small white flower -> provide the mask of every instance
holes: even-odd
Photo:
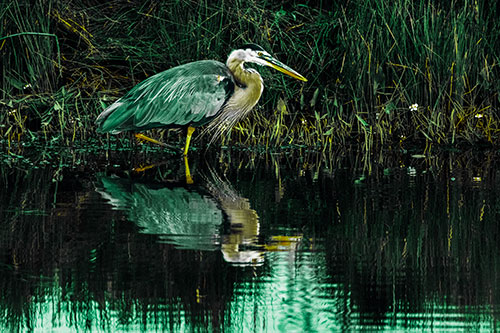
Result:
[[[483,118],[483,114],[477,114],[476,113],[475,118]]]
[[[416,103],[409,106],[410,111],[417,111],[418,109],[418,104]]]

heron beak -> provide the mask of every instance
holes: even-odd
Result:
[[[305,77],[300,74],[286,65],[274,58],[266,55],[261,55],[260,59],[264,60],[267,65],[281,72],[299,80],[306,82],[308,81]]]

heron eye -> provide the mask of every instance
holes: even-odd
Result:
[[[262,57],[263,55],[263,53],[261,52],[259,52],[257,53],[259,57]]]

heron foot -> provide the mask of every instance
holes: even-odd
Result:
[[[140,173],[144,172],[149,169],[151,169],[157,167],[157,164],[153,164],[149,165],[143,166],[142,165],[138,167],[135,167],[131,170],[136,173]]]
[[[134,133],[135,137],[140,141],[142,140],[144,141],[148,141],[155,144],[159,145],[166,148],[174,150],[180,152],[178,151],[182,152],[183,151],[173,145],[169,145],[165,143],[159,141],[148,137],[141,133]]]

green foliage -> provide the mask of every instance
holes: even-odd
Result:
[[[309,79],[305,84],[264,68],[258,68],[265,80],[266,90],[256,110],[251,117],[233,129],[230,139],[251,145],[286,145],[292,143],[311,145],[323,150],[352,141],[360,143],[368,150],[375,146],[410,141],[444,144],[485,141],[496,143],[500,129],[498,115],[498,54],[494,51],[500,49],[500,26],[496,18],[499,10],[484,1],[366,1],[332,2],[327,5],[295,2],[229,0],[222,2],[175,0],[161,2],[115,0],[110,2],[41,0],[30,2],[18,0],[0,3],[0,54],[1,58],[0,117],[0,133],[11,140],[42,135],[48,140],[58,137],[68,142],[78,139],[84,140],[95,135],[95,118],[104,108],[146,77],[180,64],[201,59],[224,60],[231,49],[247,42],[256,42]]]

